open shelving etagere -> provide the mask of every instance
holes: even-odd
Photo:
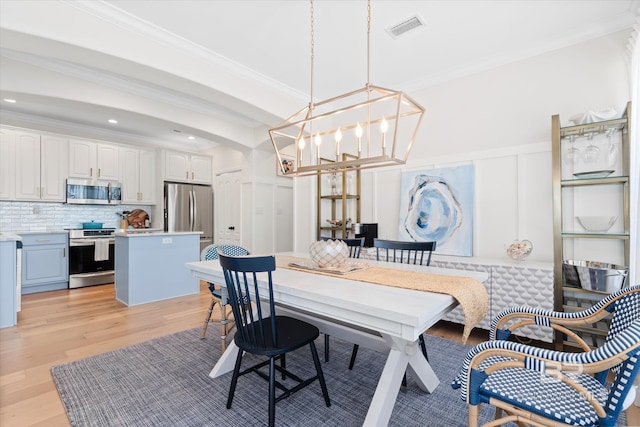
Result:
[[[593,244],[603,244],[607,241],[621,247],[615,252],[621,254],[615,264],[629,266],[630,246],[630,204],[629,195],[630,149],[629,128],[631,121],[631,103],[628,103],[622,118],[565,127],[561,127],[559,115],[552,116],[552,168],[553,202],[554,264],[554,310],[571,312],[583,310],[605,297],[606,293],[588,290],[567,285],[563,269],[563,262],[576,246],[588,239]],[[579,138],[590,139],[607,132],[620,136],[620,151],[617,157],[614,172],[607,176],[598,176],[598,174],[573,174],[566,170],[573,162],[566,160],[571,150],[579,151],[570,145]],[[581,197],[589,198],[586,203],[593,202],[594,210],[601,209],[597,204],[608,203],[601,198],[613,194],[620,194],[618,206],[608,206],[623,223],[611,232],[594,232],[578,230],[567,214],[563,215],[563,209],[575,214],[575,204],[579,203]],[[596,347],[606,334],[610,322],[606,319],[596,325],[571,329],[591,346]],[[565,334],[556,332],[555,343],[558,349],[569,349],[577,347],[577,343]]]
[[[336,177],[340,176],[340,182],[336,189],[336,194],[332,194],[330,185],[324,177],[333,175],[317,173],[317,227],[316,238],[318,239],[322,236],[337,238],[348,238],[350,227],[345,221],[350,218],[353,223],[359,223],[361,215],[361,172],[359,167],[354,169],[340,172],[335,172]],[[326,219],[342,221],[340,226],[331,226]],[[346,153],[342,153],[342,160],[345,161],[356,157]],[[349,178],[354,179],[353,185],[348,185]],[[332,163],[331,159],[322,159],[323,162]],[[349,212],[352,212],[353,216],[349,218]]]

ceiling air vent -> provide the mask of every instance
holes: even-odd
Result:
[[[406,19],[399,23],[391,27],[386,29],[387,33],[394,39],[406,33],[419,28],[425,25],[423,19],[418,15],[416,15]]]

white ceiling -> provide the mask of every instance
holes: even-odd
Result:
[[[127,141],[184,147],[185,136],[189,134],[198,138],[189,148],[203,151],[218,143],[237,143],[248,146],[267,137],[264,128],[271,126],[309,101],[310,79],[310,9],[308,1],[111,0],[100,2],[23,1],[2,0],[0,4],[1,50],[0,96],[18,99],[16,104],[1,103],[0,118],[6,123],[36,122],[51,129],[69,126],[78,134]],[[639,0],[498,1],[373,1],[371,8],[371,83],[410,92],[435,84],[631,27],[640,4]],[[318,100],[359,88],[366,84],[366,1],[315,0],[314,7],[314,96]],[[426,25],[394,40],[384,30],[416,14],[422,18]],[[65,89],[55,91],[40,81],[49,79]],[[105,122],[110,116],[120,120],[116,127]],[[229,85],[234,75],[245,83]]]

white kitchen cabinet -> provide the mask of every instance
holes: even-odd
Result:
[[[132,204],[145,204],[152,205],[156,204],[155,193],[156,168],[155,163],[156,155],[154,151],[148,150],[143,150],[127,147],[120,147],[120,175],[122,183],[122,202]]]
[[[118,146],[83,140],[69,140],[69,177],[92,179],[119,180],[119,174],[118,163],[119,157]]]
[[[192,154],[190,159],[191,163],[191,177],[193,182],[198,182],[202,183],[211,184],[213,176],[212,171],[212,160],[210,156],[204,156]]]
[[[163,151],[164,163],[164,180],[184,182],[189,182],[211,184],[213,175],[212,166],[212,160],[210,156],[205,156],[182,152]]]
[[[15,189],[13,199],[18,200],[46,201],[65,202],[65,183],[67,167],[67,158],[68,140],[64,138],[19,131],[14,131],[13,140],[15,152]]]
[[[14,198],[15,182],[15,148],[13,138],[13,132],[4,128],[0,128],[0,200],[10,200]]]

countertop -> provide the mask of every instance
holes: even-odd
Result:
[[[18,235],[35,234],[68,234],[69,232],[68,230],[60,229],[44,229],[42,230],[21,231],[17,231],[13,232],[7,234],[9,234],[13,233]]]
[[[0,232],[0,242],[13,241],[21,241],[22,239],[18,234],[10,233]]]
[[[201,235],[203,232],[167,232],[151,229],[140,229],[138,230],[118,230],[115,234],[116,237],[157,237],[161,236],[184,235]]]

